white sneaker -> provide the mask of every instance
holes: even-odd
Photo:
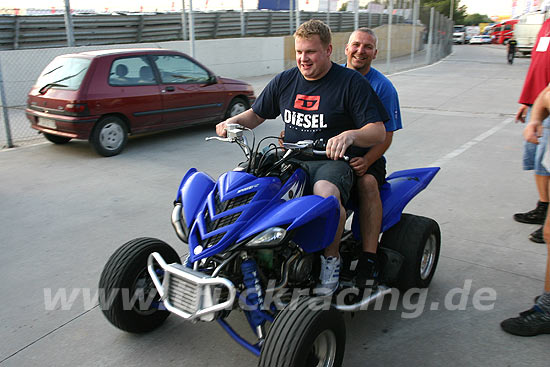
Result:
[[[340,264],[341,262],[339,257],[331,257],[325,258],[324,255],[321,255],[321,263],[320,282],[314,290],[314,294],[321,296],[325,296],[329,295],[333,293],[337,290],[339,284],[339,280]]]

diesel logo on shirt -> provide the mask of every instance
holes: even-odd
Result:
[[[324,114],[306,114],[285,109],[284,113],[282,115],[284,122],[295,126],[310,129],[326,129],[327,125],[324,120]]]
[[[299,94],[297,94],[295,99],[294,108],[309,111],[315,111],[319,110],[320,96],[310,96]]]

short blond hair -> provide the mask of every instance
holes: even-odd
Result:
[[[313,35],[318,35],[323,45],[326,46],[330,45],[332,40],[330,27],[323,22],[319,20],[315,19],[311,19],[301,24],[294,34],[295,39],[296,38],[311,39]]]

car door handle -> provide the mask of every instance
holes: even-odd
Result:
[[[168,92],[166,91],[170,92],[175,91],[175,88],[172,86],[167,86],[166,88],[161,91],[164,92]]]

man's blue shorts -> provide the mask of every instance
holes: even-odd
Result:
[[[524,142],[523,167],[524,170],[534,170],[536,175],[545,176],[550,176],[550,172],[545,169],[541,162],[548,145],[548,141],[550,134],[550,117],[549,117],[543,121],[543,132],[542,137],[539,138],[539,144],[535,144],[527,142]],[[531,109],[530,108],[525,120],[529,122],[528,117],[529,118]]]

